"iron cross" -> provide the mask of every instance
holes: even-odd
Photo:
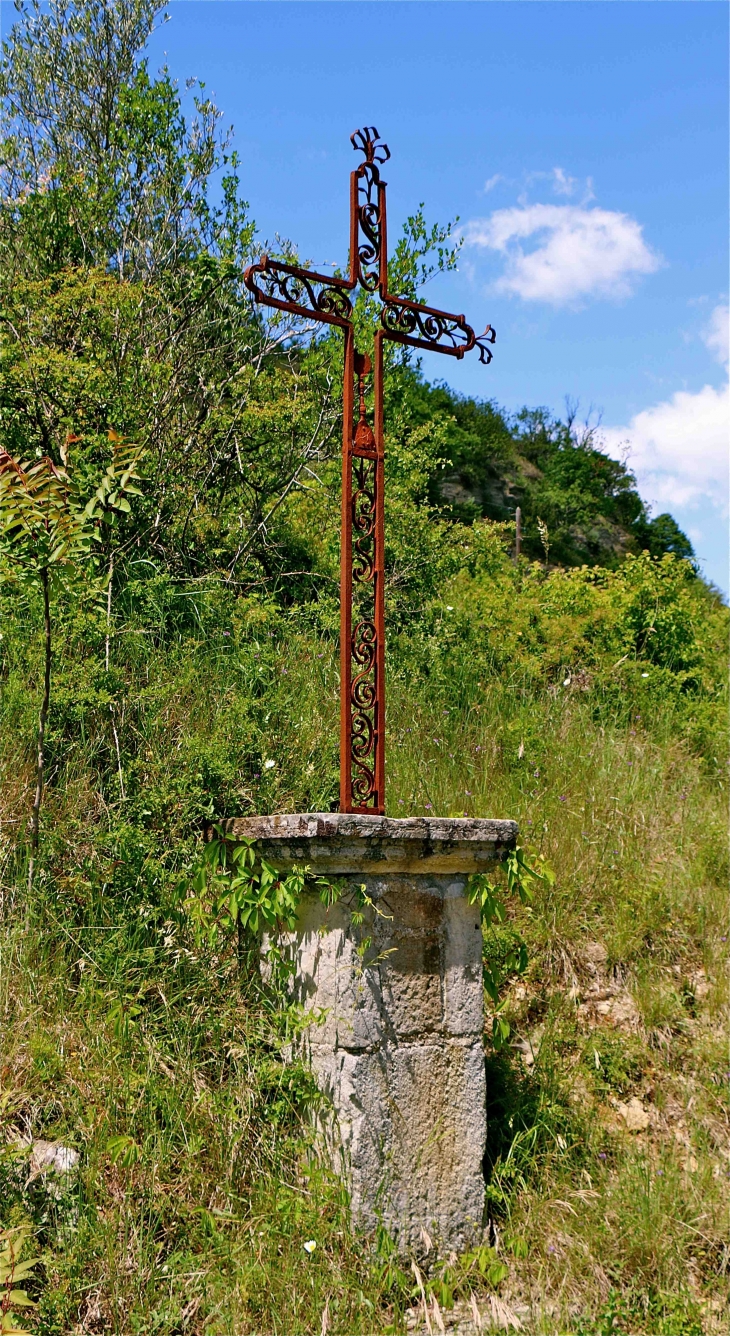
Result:
[[[491,362],[495,332],[490,326],[478,337],[463,317],[395,296],[388,289],[386,210],[386,182],[381,179],[380,167],[391,155],[374,127],[366,127],[350,136],[354,149],[364,154],[364,160],[350,175],[350,260],[348,277],[336,277],[262,257],[245,271],[244,284],[259,303],[339,327],[344,335],[342,494],[340,605],[340,812],[379,814],[385,813],[384,525],[383,340],[463,358],[465,353],[478,347],[483,364]],[[368,294],[378,293],[381,303],[372,357],[354,349],[353,296],[358,284]],[[367,404],[371,373],[373,410],[369,416]]]

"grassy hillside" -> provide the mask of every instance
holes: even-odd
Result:
[[[233,812],[328,808],[336,792],[336,643],[309,609],[215,593],[190,598],[154,579],[116,616],[107,672],[104,619],[78,612],[62,628],[51,719],[51,770],[41,862],[33,897],[27,900],[22,835],[31,796],[40,645],[36,609],[5,605],[2,743],[3,867],[0,1059],[4,1139],[0,1170],[3,1224],[31,1223],[42,1257],[28,1329],[40,1332],[321,1332],[402,1331],[419,1292],[408,1265],[391,1256],[386,1240],[352,1238],[342,1187],[310,1154],[306,1112],[315,1096],[306,1072],[281,1057],[292,1022],[283,1000],[241,979],[233,945],[211,951],[196,941],[175,891],[182,874],[195,863],[202,823]],[[548,856],[557,882],[486,938],[487,957],[499,962],[518,930],[530,946],[529,972],[505,982],[512,1042],[498,1053],[485,1036],[489,1099],[488,1179],[492,1254],[431,1260],[425,1279],[445,1322],[468,1313],[473,1294],[487,1324],[504,1304],[530,1332],[697,1333],[722,1329],[726,1289],[727,1142],[725,792],[720,755],[724,609],[681,562],[644,558],[614,574],[552,572],[502,556],[500,535],[477,526],[482,544],[412,626],[391,637],[388,810],[516,817],[527,849]],[[22,1136],[61,1141],[81,1153],[78,1176],[30,1181]],[[120,758],[109,725],[114,702]]]
[[[406,353],[388,347],[386,419],[387,801],[390,815],[453,814],[517,818],[527,855],[547,858],[556,878],[484,935],[485,962],[500,976],[508,1043],[496,1048],[487,1005],[488,1211],[483,1246],[463,1257],[397,1258],[386,1235],[352,1235],[344,1186],[317,1157],[310,1128],[318,1094],[307,1071],[289,1056],[301,1021],[277,972],[263,985],[229,927],[195,910],[204,830],[232,814],[329,809],[337,798],[339,461],[341,349],[336,332],[315,340],[302,322],[265,319],[248,298],[242,272],[264,247],[242,199],[238,162],[201,87],[191,125],[168,73],[151,76],[143,52],[159,7],[151,0],[58,1],[22,10],[3,47],[0,248],[0,1329],[49,1336],[315,1336],[502,1328],[580,1336],[694,1336],[726,1330],[728,1145],[726,758],[726,607],[695,573],[688,541],[668,516],[649,516],[626,469],[602,454],[597,433],[531,408],[516,417],[425,383]],[[389,268],[389,290],[414,297],[431,274],[455,265],[448,227],[427,226],[421,211],[407,221]],[[359,346],[369,346],[376,318],[366,296],[354,311]],[[526,973],[508,973],[518,936],[530,952]],[[515,506],[524,512],[523,555],[513,560]],[[297,254],[278,238],[271,255]]]

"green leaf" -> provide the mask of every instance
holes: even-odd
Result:
[[[106,1148],[111,1158],[113,1163],[129,1168],[137,1162],[140,1156],[140,1148],[131,1136],[119,1135],[109,1139]]]
[[[500,1050],[508,1041],[511,1030],[509,1023],[503,1016],[499,1015],[494,1017],[493,1022],[493,1042],[497,1050]]]
[[[17,1263],[12,1271],[14,1280],[24,1280],[31,1276],[35,1267],[41,1259],[37,1257],[27,1261]]]
[[[28,1329],[18,1326],[12,1311],[8,1311],[2,1318],[0,1326],[0,1332],[5,1336],[29,1336]]]

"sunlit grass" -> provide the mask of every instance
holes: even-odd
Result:
[[[240,811],[329,810],[337,795],[337,664],[331,637],[264,624],[257,634],[214,635],[117,650],[126,798],[121,797],[105,698],[98,699],[85,660],[67,656],[51,734],[52,774],[45,813],[45,856],[34,904],[24,904],[13,847],[32,783],[32,711],[28,706],[28,646],[16,646],[3,693],[3,910],[0,964],[0,1063],[5,1134],[64,1140],[83,1155],[79,1184],[55,1203],[26,1181],[12,1156],[0,1158],[0,1219],[31,1218],[47,1258],[37,1332],[322,1333],[366,1333],[400,1329],[418,1290],[408,1266],[350,1234],[342,1186],[312,1157],[305,1112],[314,1094],[305,1072],[281,1063],[276,1017],[242,988],[233,957],[200,957],[166,916],[167,895],[208,820]],[[528,1065],[517,1047],[488,1055],[490,1237],[509,1269],[499,1291],[529,1331],[640,1332],[692,1336],[720,1322],[711,1305],[726,1293],[727,1138],[725,796],[715,774],[658,701],[656,717],[613,709],[611,693],[491,678],[407,677],[394,663],[389,684],[388,809],[391,815],[463,814],[517,819],[525,847],[548,858],[557,880],[514,914],[532,956],[527,976],[507,987],[514,1041],[532,1036],[537,1058]],[[645,1132],[627,1133],[619,1108],[635,1097],[652,1116]],[[483,1305],[490,1285],[455,1277],[437,1283],[460,1304],[472,1288]],[[586,1001],[604,985],[625,1019],[591,1012]],[[128,1162],[109,1147],[127,1137]]]

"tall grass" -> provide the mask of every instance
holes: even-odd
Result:
[[[41,1333],[344,1333],[400,1331],[419,1294],[413,1274],[381,1241],[351,1235],[343,1187],[312,1154],[306,1113],[318,1095],[306,1070],[285,1061],[287,1010],[240,980],[234,953],[197,951],[174,909],[174,885],[196,857],[201,831],[211,819],[247,811],[329,809],[337,793],[337,661],[329,628],[251,601],[182,609],[162,590],[153,611],[125,613],[106,674],[99,630],[69,623],[56,669],[49,741],[51,778],[43,819],[43,853],[34,901],[22,897],[22,840],[31,780],[35,666],[32,622],[19,619],[6,631],[2,742],[2,921],[0,925],[0,1223],[30,1219],[45,1257],[38,1311],[27,1324]],[[403,633],[390,650],[388,803],[391,815],[443,813],[515,817],[527,849],[546,855],[557,881],[492,933],[488,951],[497,955],[519,929],[532,956],[528,975],[507,985],[514,1044],[497,1054],[486,1044],[489,1100],[488,1239],[508,1268],[498,1293],[529,1331],[685,1333],[719,1330],[727,1288],[727,1142],[725,793],[699,696],[688,702],[650,661],[536,679],[531,663],[516,660],[511,673],[448,642],[429,656]],[[446,1314],[474,1293],[483,1308],[492,1285],[473,1263],[444,1260],[425,1277]],[[81,1171],[66,1184],[29,1178],[22,1136],[63,1141],[81,1151]],[[631,1133],[621,1111],[638,1098],[649,1124]],[[111,701],[120,728],[124,798],[109,721]]]

